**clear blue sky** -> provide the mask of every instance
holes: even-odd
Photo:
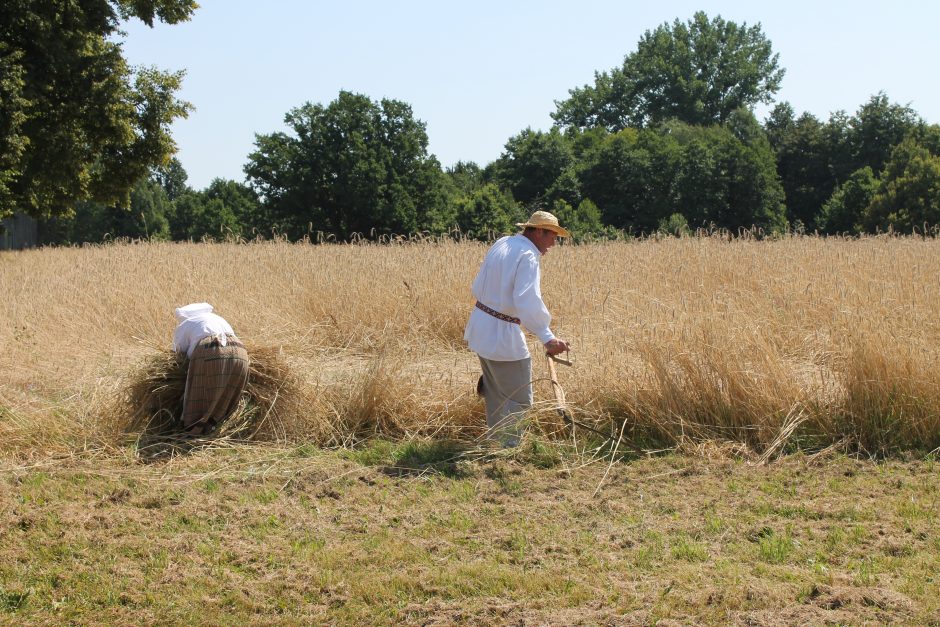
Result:
[[[125,55],[132,64],[187,71],[180,96],[196,107],[188,119],[175,122],[173,132],[190,185],[201,190],[215,177],[244,181],[243,167],[258,135],[284,130],[283,115],[306,102],[328,104],[343,90],[410,103],[416,117],[426,123],[430,151],[447,167],[461,160],[486,164],[499,157],[507,140],[525,128],[549,129],[555,101],[566,98],[569,89],[593,82],[594,73],[621,65],[645,31],[675,20],[688,21],[697,9],[742,25],[760,23],[786,71],[777,101],[788,100],[798,114],[807,111],[824,120],[837,109],[853,113],[873,95],[883,90],[892,102],[909,105],[930,123],[940,123],[940,83],[938,79],[940,4],[932,1],[722,1],[703,3],[668,0],[645,2],[583,0],[579,2],[486,0],[472,2],[359,0],[204,0],[189,23],[150,29],[136,21],[126,25]],[[770,108],[762,107],[756,112],[762,121]]]

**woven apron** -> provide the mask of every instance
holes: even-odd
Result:
[[[238,407],[241,395],[247,384],[249,369],[248,355],[244,346],[235,336],[226,335],[226,345],[222,346],[219,336],[210,336],[203,339],[197,344],[190,358],[185,389],[182,422],[184,429],[189,430],[200,424],[203,432],[207,432],[232,415]]]

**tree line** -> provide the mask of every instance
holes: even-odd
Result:
[[[762,123],[754,116],[755,105],[772,103],[785,74],[760,26],[740,25],[702,12],[646,32],[621,66],[595,74],[593,83],[569,90],[569,98],[555,103],[554,124],[548,131],[526,128],[508,139],[501,155],[489,165],[462,161],[445,169],[429,151],[426,129],[407,103],[343,91],[330,104],[304,103],[285,114],[287,131],[258,135],[244,166],[245,181],[216,179],[204,190],[193,190],[174,152],[167,125],[190,107],[174,98],[182,75],[137,69],[135,80],[105,39],[127,17],[182,21],[192,13],[195,4],[178,0],[98,1],[98,19],[50,2],[44,12],[26,0],[11,0],[1,11],[0,64],[5,64],[0,142],[6,145],[0,165],[0,215],[17,210],[39,216],[45,243],[93,242],[119,237],[185,240],[269,237],[338,239],[460,232],[464,236],[482,238],[506,232],[537,207],[551,211],[579,237],[608,237],[699,228],[780,232],[788,229],[848,234],[883,231],[912,232],[940,225],[940,129],[879,91],[851,115],[839,110],[824,121],[779,102]],[[65,47],[42,41],[40,26],[49,19],[85,35],[74,69],[90,67],[81,55],[103,55],[86,80],[111,77],[115,93],[89,104],[78,91],[58,91],[66,76],[37,74],[37,65],[23,62],[50,46],[43,59],[66,54]],[[88,116],[100,104],[112,119],[90,124]],[[50,120],[70,116],[70,125],[50,131]],[[105,37],[101,50],[87,44]]]

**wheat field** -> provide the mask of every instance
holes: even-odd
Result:
[[[707,235],[556,246],[542,259],[542,294],[554,318],[553,331],[573,345],[573,368],[559,368],[559,379],[575,417],[640,449],[716,440],[736,443],[766,457],[793,449],[816,450],[835,445],[873,455],[940,447],[940,241],[930,238],[889,236],[846,239],[794,236],[773,240]],[[312,398],[308,407],[270,432],[275,440],[341,447],[375,436],[406,438],[420,435],[473,440],[482,436],[483,407],[473,391],[480,367],[461,337],[473,301],[468,289],[487,247],[473,242],[403,240],[395,243],[320,244],[273,242],[211,244],[142,242],[0,253],[0,454],[24,457],[123,447],[133,438],[119,402],[142,362],[169,347],[175,323],[172,308],[194,301],[211,302],[245,342],[277,351]],[[532,343],[536,401],[531,428],[551,438],[568,437],[555,413],[544,361]]]

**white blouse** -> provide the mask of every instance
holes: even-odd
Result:
[[[472,285],[473,296],[484,305],[508,316],[519,318],[525,328],[535,335],[544,344],[555,338],[550,328],[551,316],[542,300],[540,285],[540,253],[534,243],[521,234],[500,238],[488,251]],[[469,348],[483,358],[496,361],[514,361],[531,357],[520,325],[501,320],[475,307],[466,326],[464,338],[469,343]]]
[[[195,303],[174,310],[179,323],[174,333],[173,349],[177,352],[185,352],[190,358],[197,344],[204,338],[214,335],[219,335],[221,345],[225,346],[227,342],[226,335],[235,335],[233,330],[229,323],[217,314],[212,313],[213,307],[207,303]]]

